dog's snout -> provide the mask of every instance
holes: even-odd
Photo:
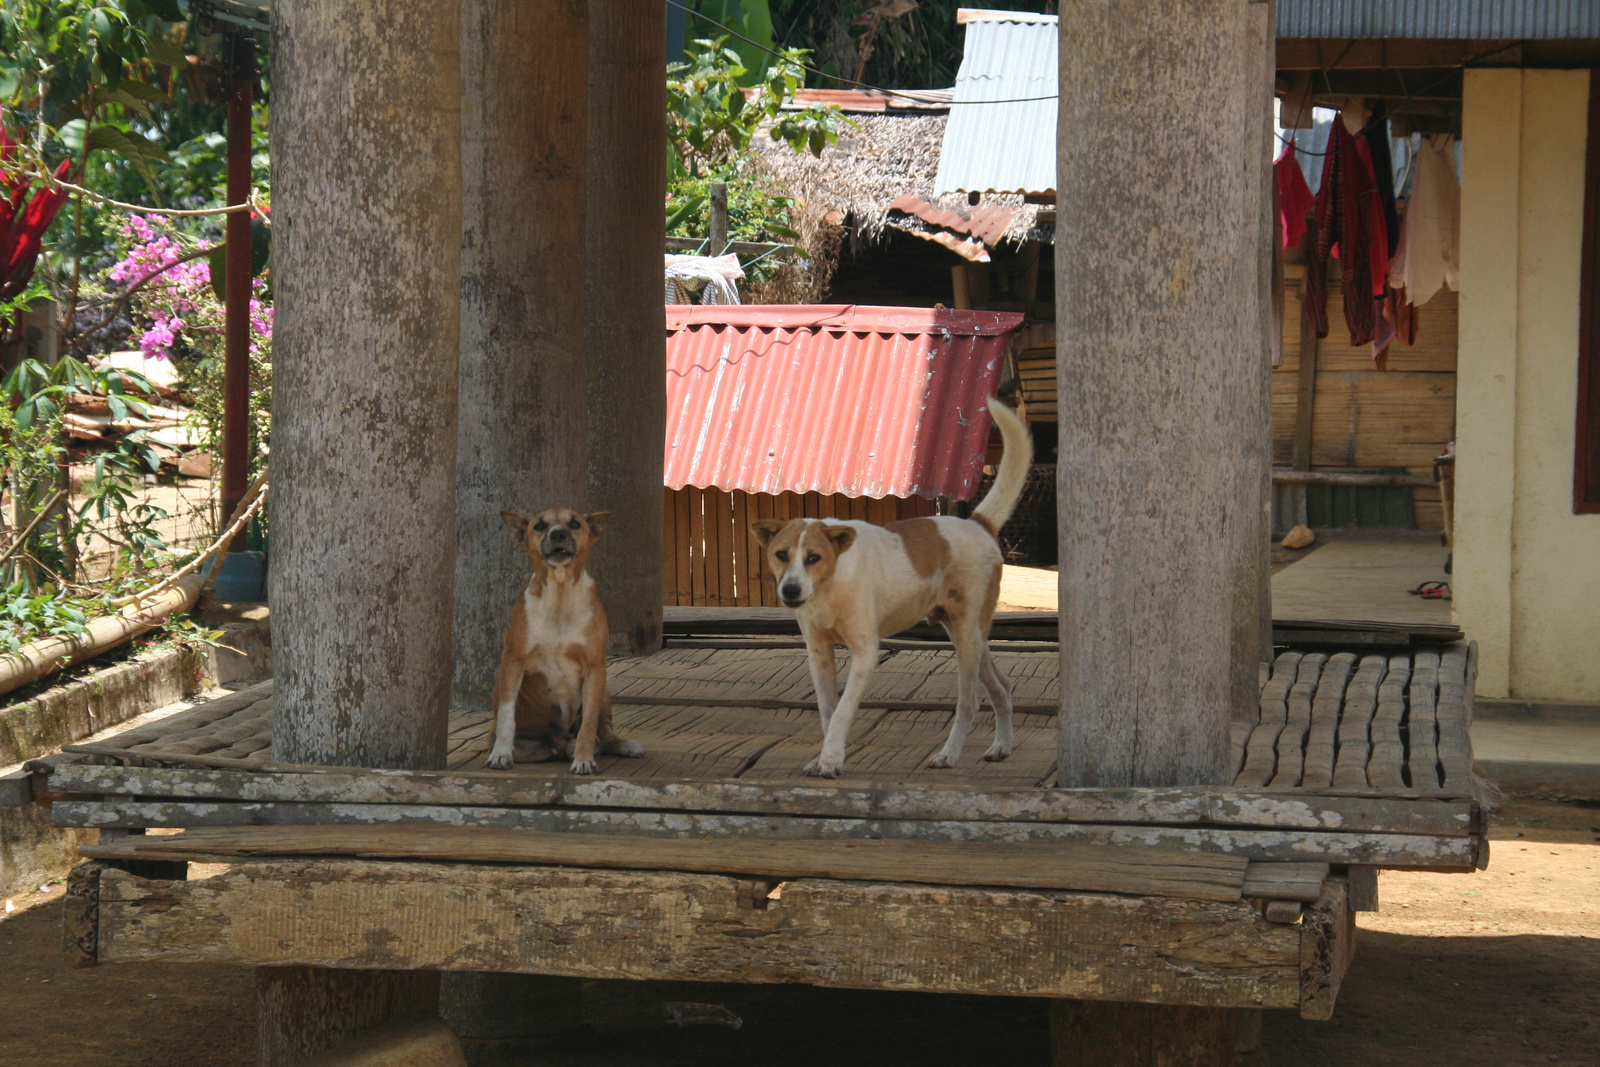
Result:
[[[553,541],[564,541],[571,540],[572,536],[565,526],[556,526],[551,528],[548,535],[549,539]]]
[[[802,591],[800,584],[796,582],[785,582],[780,588],[780,594],[785,601],[793,602],[801,599]]]

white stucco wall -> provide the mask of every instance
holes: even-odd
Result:
[[[1600,705],[1600,515],[1574,515],[1572,505],[1584,168],[1589,72],[1476,68],[1466,72],[1463,109],[1460,338],[1457,409],[1458,444],[1454,605],[1457,622],[1480,646],[1479,694]]]

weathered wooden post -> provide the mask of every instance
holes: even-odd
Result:
[[[586,234],[588,14],[585,4],[530,5],[509,0],[464,0],[462,7],[462,125],[463,203],[458,476],[453,703],[459,707],[487,708],[511,604],[527,581],[527,558],[498,518],[502,508],[526,513],[552,506],[584,507],[588,455],[583,293]]]
[[[1273,4],[1197,0],[1178,6],[1106,2],[1063,5],[1061,16],[1057,255],[1058,384],[1062,415],[1058,473],[1062,692],[1059,780],[1062,785],[1133,786],[1219,784],[1228,781],[1228,726],[1236,704],[1252,695],[1260,642],[1266,403],[1263,393],[1270,318],[1263,267],[1267,152],[1265,133],[1271,90]],[[1225,1010],[1060,1001],[1053,1016],[1055,1063],[1080,1065],[1192,1065],[1233,1063],[1233,1017]]]
[[[660,0],[625,5],[614,0],[533,8],[504,0],[466,0],[463,7],[463,172],[461,371],[453,701],[458,707],[487,707],[510,605],[527,579],[527,561],[499,520],[499,512],[562,505],[615,513],[590,564],[611,617],[613,654],[639,654],[659,648],[661,607],[661,440],[665,425],[664,330],[660,304],[664,174],[664,86]]]
[[[664,247],[665,144],[664,0],[590,0],[587,266],[585,275],[588,420],[588,507],[613,513],[600,550],[593,555],[593,569],[611,622],[611,655],[646,655],[661,648],[663,589],[662,455],[666,421],[665,347],[662,259]]]
[[[357,9],[329,0],[284,0],[274,6],[274,140],[277,291],[272,590],[276,663],[274,758],[301,763],[416,768],[441,767],[445,755],[453,578],[460,211],[460,13],[456,2],[422,5],[376,0]],[[290,1064],[384,1018],[433,1010],[437,999],[436,974],[263,967],[258,973],[258,1063]]]
[[[665,112],[662,0],[604,0],[532,7],[507,0],[464,0],[462,25],[464,197],[462,243],[460,437],[452,704],[486,709],[512,603],[527,580],[527,559],[500,522],[499,512],[565,505],[613,514],[590,564],[611,619],[611,655],[639,655],[659,649],[661,638],[662,445],[665,423],[662,278]],[[573,1022],[558,1006],[577,995],[574,979],[468,973],[443,976],[443,1012],[464,1039],[507,1048]]]

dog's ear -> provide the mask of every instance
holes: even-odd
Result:
[[[530,521],[528,517],[509,511],[502,510],[500,514],[505,526],[515,534],[519,542],[525,542],[527,529]]]
[[[849,526],[829,526],[824,527],[826,536],[833,546],[836,553],[842,553],[850,548],[856,539],[857,531]]]
[[[590,532],[591,538],[598,538],[610,516],[610,512],[594,512],[584,516]]]
[[[788,520],[776,519],[762,519],[750,524],[750,528],[760,545],[764,548],[768,546],[774,536],[787,524]]]

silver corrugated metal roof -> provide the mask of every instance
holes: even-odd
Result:
[[[1052,193],[1055,189],[1058,74],[1057,19],[1035,13],[967,12],[964,57],[956,79],[955,94],[945,132],[935,186],[935,193],[962,192]]]
[[[1543,40],[1600,38],[1600,4],[1592,0],[1277,0],[1277,36],[1291,38],[1364,38],[1515,39]]]

